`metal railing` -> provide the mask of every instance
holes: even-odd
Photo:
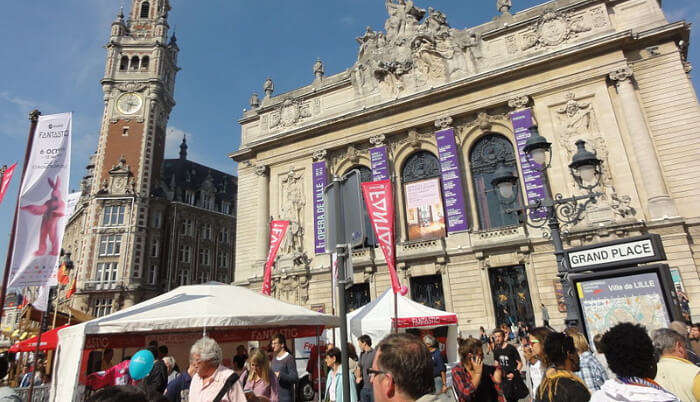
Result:
[[[32,396],[32,402],[45,402],[49,401],[50,391],[50,384],[45,384],[47,385],[34,386]],[[14,388],[14,390],[18,395],[22,401],[28,401],[28,395],[29,387],[23,387],[19,388]]]

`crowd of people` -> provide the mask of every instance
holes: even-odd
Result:
[[[549,327],[538,327],[518,336],[518,348],[509,337],[508,329],[501,327],[488,336],[482,328],[480,337],[460,340],[459,351],[460,363],[452,369],[453,390],[458,401],[509,401],[530,400],[535,402],[636,401],[700,401],[700,362],[697,358],[697,349],[700,344],[700,325],[692,325],[689,330],[682,322],[673,322],[670,327],[648,332],[643,326],[623,322],[594,338],[594,348],[590,346],[585,336],[575,326],[558,333]],[[494,365],[484,364],[484,353],[493,353]]]

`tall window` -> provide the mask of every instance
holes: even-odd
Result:
[[[124,224],[125,205],[113,205],[111,206],[107,206],[104,208],[102,226],[118,226]]]
[[[159,240],[155,239],[153,239],[151,245],[150,256],[153,257],[158,257],[159,253]]]
[[[445,305],[441,275],[427,275],[429,276],[411,277],[410,279],[411,291],[411,298],[417,302],[436,309],[445,310]]]
[[[193,223],[192,219],[184,219],[181,224],[181,234],[184,235],[192,236],[193,234]]]
[[[195,203],[195,194],[193,191],[187,190],[185,192],[185,203],[192,205],[196,204]]]
[[[445,220],[442,196],[440,176],[441,172],[438,157],[427,151],[418,151],[410,156],[406,161],[402,169],[402,175],[404,202],[409,240],[425,240],[445,237]]]
[[[119,70],[122,71],[126,71],[128,68],[129,61],[129,57],[127,56],[122,56],[120,61]]]
[[[226,214],[230,214],[231,212],[231,203],[226,201],[222,201],[220,205],[220,212]]]
[[[101,317],[107,315],[111,313],[112,305],[112,298],[98,298],[94,299],[92,304],[93,310],[93,317]]]
[[[152,227],[155,228],[160,228],[161,226],[162,216],[162,212],[160,211],[154,211],[152,217]]]
[[[202,239],[205,240],[211,240],[212,238],[212,225],[210,224],[205,224],[200,228],[202,229],[201,234]]]
[[[156,285],[157,281],[158,271],[158,265],[153,264],[149,267],[148,274],[148,284],[152,285]]]
[[[189,276],[189,270],[181,270],[178,272],[177,279],[177,284],[181,286],[186,285],[188,285],[190,281]]]
[[[114,256],[120,254],[121,240],[122,235],[104,235],[100,237],[99,256]]]
[[[199,261],[200,265],[202,265],[209,266],[210,264],[211,256],[210,249],[206,248],[201,248],[199,252]]]
[[[150,59],[149,56],[143,56],[141,60],[141,69],[144,70],[148,70],[149,66]]]
[[[186,263],[190,263],[191,261],[192,248],[191,246],[181,245],[179,249],[179,258],[180,262]]]
[[[144,1],[141,5],[140,12],[140,18],[147,18],[149,17],[150,5],[148,1]]]
[[[115,262],[110,262],[108,263],[98,263],[96,267],[96,275],[95,279],[98,283],[98,289],[110,289],[116,284],[117,278],[118,264]]]
[[[371,247],[375,247],[377,244],[376,238],[374,233],[368,213],[367,213],[364,201],[362,205],[363,210],[364,220],[364,224],[365,238],[362,245],[361,245],[356,248]],[[367,167],[362,165],[356,165],[347,170],[345,173],[346,174],[352,170],[358,169],[360,175],[360,179],[362,183],[368,182],[372,182],[372,174],[371,169]]]
[[[135,71],[139,69],[139,57],[137,56],[133,56],[131,59],[130,68]]]
[[[225,251],[219,251],[217,254],[217,265],[219,268],[228,266],[228,253]]]
[[[227,228],[223,228],[219,233],[219,242],[224,243],[228,243],[229,239],[229,231]]]
[[[512,206],[503,206],[499,200],[496,189],[490,184],[499,163],[503,163],[515,173],[517,167],[513,145],[506,137],[496,134],[489,134],[478,140],[474,145],[469,156],[472,176],[480,225],[481,229],[490,229],[518,224],[518,218],[516,214],[505,214],[503,209],[519,207],[522,203],[519,196]]]

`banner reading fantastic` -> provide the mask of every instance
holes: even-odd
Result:
[[[66,219],[66,197],[68,193],[68,184],[70,168],[72,113],[39,116],[30,150],[30,154],[25,171],[25,175],[20,187],[19,204],[20,211],[17,216],[16,227],[16,235],[11,262],[9,288],[19,288],[33,286],[55,285],[54,269],[59,257]]]
[[[400,292],[403,295],[408,290],[400,285],[396,271],[395,243],[394,232],[394,206],[391,180],[383,180],[381,181],[362,183],[362,189],[366,206],[374,232],[385,257],[394,293]]]
[[[289,226],[290,221],[272,221],[270,224],[270,230],[269,249],[267,259],[265,266],[263,283],[261,293],[267,295],[271,295],[272,267],[274,263],[278,250]]]
[[[2,176],[2,179],[0,183],[0,203],[2,202],[9,186],[12,177],[15,169],[18,163],[15,163],[5,170]]]

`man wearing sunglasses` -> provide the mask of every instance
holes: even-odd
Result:
[[[379,344],[376,349],[373,363],[368,372],[373,388],[375,402],[395,401],[420,402],[446,401],[450,399],[444,394],[434,395],[433,362],[430,353],[427,348],[418,337],[408,334],[391,334],[384,338]]]

